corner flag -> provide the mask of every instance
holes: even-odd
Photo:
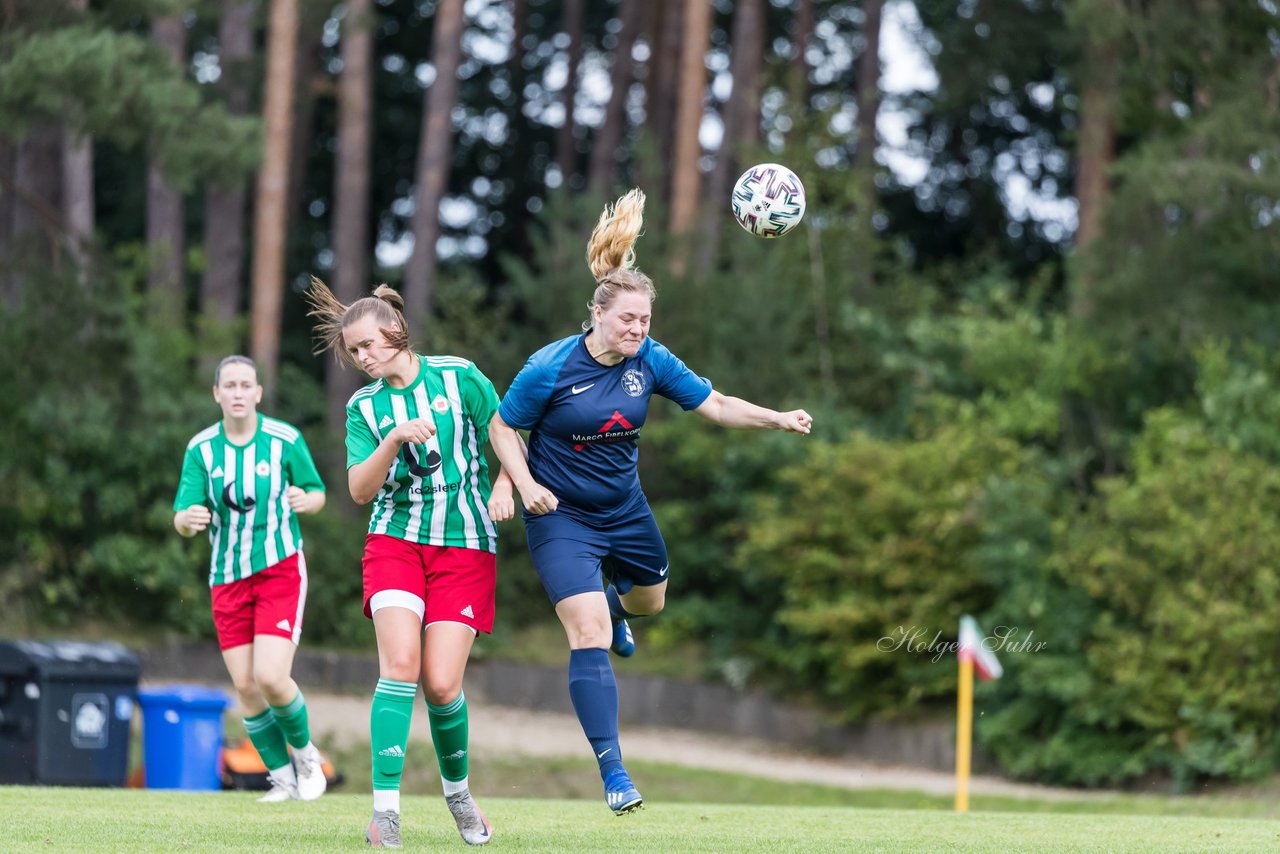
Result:
[[[957,654],[962,662],[966,659],[973,661],[978,676],[985,681],[996,679],[1002,675],[1003,670],[994,652],[984,646],[982,633],[973,617],[964,614],[961,619]]]
[[[956,779],[955,811],[967,813],[969,806],[969,781],[971,764],[972,730],[973,680],[974,670],[984,680],[996,679],[1002,675],[1002,668],[993,651],[984,646],[982,633],[972,616],[965,615],[961,618],[957,655],[959,662],[958,713],[956,745]]]

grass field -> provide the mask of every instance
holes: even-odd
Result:
[[[951,811],[952,797],[895,789],[854,789],[811,783],[784,783],[753,776],[633,759],[626,763],[645,796],[655,803],[682,804],[720,804]],[[1078,798],[1041,799],[977,794],[970,798],[974,812],[1012,812],[1280,819],[1280,780],[1251,788],[1237,787],[1214,793],[1183,795],[1082,792]],[[594,800],[600,797],[600,784],[595,761],[588,757],[474,756],[470,759],[472,785],[477,797]],[[401,789],[406,793],[439,797],[440,783],[430,743],[412,741]],[[368,746],[362,745],[329,754],[346,779],[339,792],[362,792],[371,789]]]
[[[761,806],[651,801],[645,811],[615,819],[601,801],[487,798],[481,802],[496,830],[488,851],[573,852],[939,852],[1083,852],[1158,851],[1235,852],[1280,850],[1280,821],[1214,817],[988,812],[961,815],[939,810],[796,806]],[[367,794],[333,793],[316,802],[267,806],[255,804],[251,793],[175,793],[155,791],[0,787],[0,850],[123,852],[156,851],[355,851],[363,848],[363,826],[370,808]],[[405,847],[417,851],[466,850],[440,798],[407,795],[403,802]]]

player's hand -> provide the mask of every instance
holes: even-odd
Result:
[[[812,418],[804,409],[778,413],[776,421],[777,429],[803,434],[809,434],[811,430]]]
[[[177,513],[181,528],[189,532],[188,536],[192,536],[206,529],[211,522],[212,515],[209,509],[203,505],[193,505]]]
[[[295,485],[290,485],[286,491],[286,499],[291,509],[296,513],[308,513],[313,511],[314,507],[314,501],[311,495],[301,488]]]
[[[416,418],[397,425],[388,435],[387,438],[400,444],[408,443],[413,444],[426,444],[436,433],[436,427],[432,420],[424,418]]]
[[[515,505],[512,490],[509,482],[500,481],[494,484],[488,506],[488,512],[493,522],[502,522],[513,518],[515,513]]]
[[[529,488],[520,490],[524,508],[534,515],[543,515],[555,511],[558,506],[558,500],[552,492],[540,484],[534,482]]]

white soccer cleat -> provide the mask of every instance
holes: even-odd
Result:
[[[374,811],[371,821],[366,830],[365,837],[368,844],[375,848],[402,848],[400,828],[400,814],[396,811],[388,810],[386,811]]]
[[[327,779],[324,772],[322,758],[319,751],[312,743],[308,746],[295,752],[293,758],[295,770],[297,777],[297,798],[306,801],[317,799],[327,790]]]
[[[278,803],[296,799],[300,797],[297,785],[291,782],[278,780],[273,776],[269,775],[271,786],[270,790],[256,801],[260,803]]]
[[[492,827],[486,818],[475,803],[468,790],[445,796],[446,803],[455,820],[458,831],[465,842],[470,845],[483,845],[488,843],[492,836]]]

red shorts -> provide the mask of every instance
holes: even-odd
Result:
[[[478,632],[491,633],[493,625],[496,582],[496,556],[490,552],[467,548],[424,545],[385,535],[368,534],[363,557],[363,591],[365,616],[372,616],[371,601],[375,594],[387,591],[409,594],[394,603],[422,611],[424,624],[447,621],[463,623]]]
[[[296,644],[300,641],[307,588],[307,573],[303,552],[298,552],[272,566],[239,580],[211,587],[213,618],[220,646],[224,650],[251,643],[256,635],[280,636]]]

